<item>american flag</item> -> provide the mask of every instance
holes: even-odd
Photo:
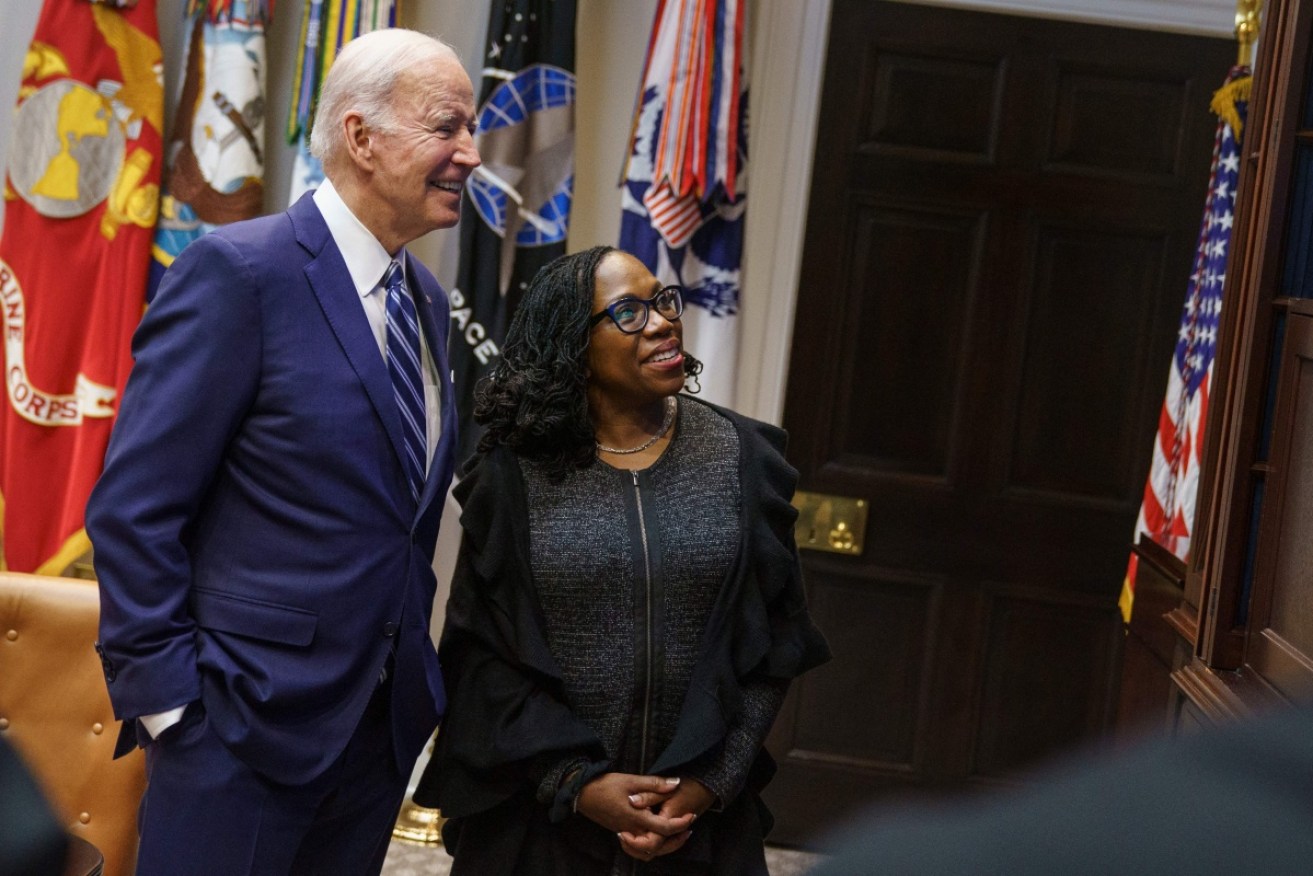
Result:
[[[1225,85],[1215,95],[1211,107],[1219,116],[1209,187],[1199,240],[1153,449],[1153,456],[1134,536],[1146,535],[1184,561],[1188,557],[1195,520],[1202,443],[1209,401],[1240,163],[1239,149],[1252,77],[1247,66],[1232,67]],[[1119,603],[1125,622],[1130,622],[1138,558],[1131,554]]]
[[[709,400],[732,406],[737,352],[737,325],[746,198],[747,106],[746,0],[659,0],[635,113],[622,186],[623,208],[619,246],[640,258],[662,283],[676,283],[685,287],[684,340],[688,350],[706,363],[700,381]]]

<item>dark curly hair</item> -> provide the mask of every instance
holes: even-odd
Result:
[[[527,458],[543,461],[550,477],[560,480],[572,469],[588,467],[595,460],[595,439],[587,397],[587,356],[597,268],[608,254],[621,251],[609,246],[598,246],[582,252],[559,257],[538,270],[511,320],[498,364],[475,387],[474,420],[486,428],[477,446],[480,454],[502,445]],[[685,352],[684,367],[686,377],[701,373],[703,363]]]

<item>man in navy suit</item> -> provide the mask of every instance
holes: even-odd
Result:
[[[100,480],[86,510],[102,597],[100,652],[115,713],[124,723],[119,752],[145,747],[149,782],[140,812],[139,874],[378,874],[414,761],[436,725],[445,702],[440,671],[428,630],[436,583],[431,565],[457,430],[446,350],[449,307],[444,290],[404,246],[429,231],[457,223],[464,184],[480,161],[473,139],[475,107],[471,82],[450,47],[414,31],[389,29],[360,37],[343,48],[323,85],[311,145],[329,180],[281,214],[233,224],[193,242],[170,268],[134,339],[135,360]],[[394,342],[394,305],[410,327],[409,341]],[[409,345],[409,372],[393,357]],[[404,401],[396,374],[410,374]]]

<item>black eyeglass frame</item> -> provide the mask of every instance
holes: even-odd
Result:
[[[680,320],[684,307],[684,288],[677,284],[671,284],[660,289],[649,298],[626,297],[613,302],[601,311],[591,316],[589,323],[590,329],[609,316],[617,329],[626,334],[635,334],[643,331],[649,321],[651,312],[656,306],[654,302],[664,294],[673,290],[675,294],[676,311],[672,317],[658,311],[662,317],[672,322]],[[636,327],[627,329],[622,326],[615,312],[620,306],[640,304],[644,307],[642,320]]]

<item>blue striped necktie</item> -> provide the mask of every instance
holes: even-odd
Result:
[[[383,285],[386,292],[386,357],[395,397],[401,417],[404,451],[404,462],[413,499],[418,501],[425,479],[427,451],[424,391],[421,373],[419,331],[415,306],[407,289],[400,263],[393,261],[384,276]]]

